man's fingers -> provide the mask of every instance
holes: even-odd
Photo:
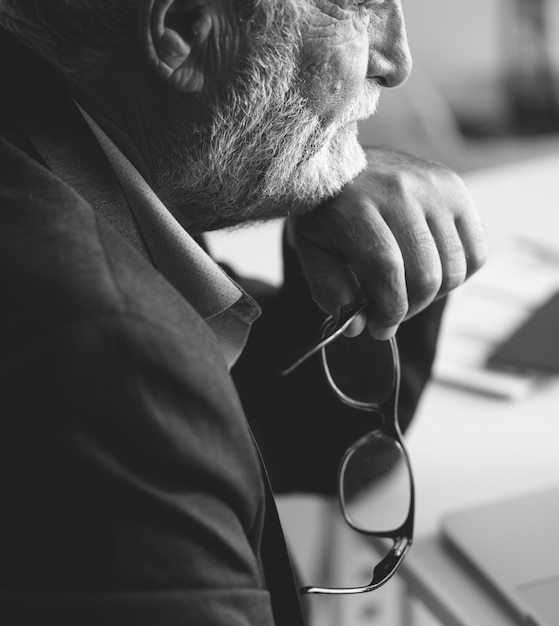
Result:
[[[309,284],[313,299],[325,313],[336,317],[343,306],[355,300],[359,295],[359,287],[355,277],[348,264],[340,258],[316,244],[313,240],[299,234],[297,241],[298,252],[302,262],[304,272]]]
[[[372,207],[367,207],[367,220],[361,219],[361,229],[352,229],[356,235],[352,245],[348,247],[348,260],[356,276],[362,291],[371,303],[367,313],[367,321],[369,330],[376,338],[386,338],[392,335],[408,313],[408,297],[406,283],[405,261],[400,246],[393,233],[380,214]]]
[[[407,314],[408,308],[404,261],[399,245],[391,230],[376,209],[362,200],[345,205],[345,210],[336,213],[336,225],[326,237],[320,226],[327,213],[316,214],[311,222],[308,215],[295,221],[295,242],[315,301],[326,313],[336,316],[342,306],[364,295],[371,303],[366,316],[362,315],[347,330],[346,334],[353,335],[362,331],[366,323],[371,333],[380,338],[390,337]]]
[[[468,278],[475,273],[484,265],[487,260],[488,254],[488,246],[484,227],[476,212],[474,215],[459,215],[455,221],[456,228],[462,244],[467,265],[466,276]]]
[[[447,294],[464,283],[467,277],[467,262],[463,244],[458,232],[452,214],[442,222],[441,219],[427,219],[428,224],[437,248],[437,252],[439,257],[441,270],[441,277],[439,289],[436,296],[442,296]]]
[[[406,286],[408,297],[408,309],[406,317],[412,316],[427,307],[439,294],[443,280],[443,266],[437,242],[432,231],[422,213],[418,211],[415,216],[411,212],[406,215],[407,221],[403,222],[394,220],[390,226],[400,248],[404,262]]]
[[[353,184],[309,214],[293,219],[295,242],[314,296],[319,306],[329,314],[336,316],[341,306],[364,294],[370,302],[366,317],[369,330],[376,338],[387,338],[394,334],[401,322],[423,310],[437,298],[446,295],[461,285],[484,265],[487,255],[487,245],[483,225],[463,181],[452,172],[440,166],[401,155],[382,152],[389,160],[375,163]],[[347,331],[352,335],[362,328],[364,320],[360,318]]]

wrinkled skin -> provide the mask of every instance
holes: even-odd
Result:
[[[460,178],[447,168],[405,155],[381,149],[368,151],[369,167],[336,197],[322,205],[320,210],[291,220],[291,236],[298,250],[315,299],[326,313],[335,314],[342,305],[355,299],[361,291],[373,302],[367,313],[368,326],[371,333],[381,339],[392,336],[401,322],[423,309],[434,300],[458,287],[484,264],[487,252],[485,232],[468,191]],[[354,324],[351,334],[358,334],[367,320],[363,317]]]
[[[485,234],[471,198],[461,179],[445,167],[380,148],[367,151],[367,165],[357,141],[357,121],[373,113],[382,87],[398,87],[409,75],[411,64],[400,0],[298,0],[300,7],[301,48],[299,52],[297,86],[308,107],[318,116],[322,129],[336,139],[324,156],[330,168],[337,165],[347,183],[335,196],[312,207],[286,207],[291,242],[296,247],[316,302],[326,313],[336,315],[342,305],[354,299],[362,291],[373,304],[349,329],[349,334],[358,334],[367,322],[370,332],[381,339],[393,335],[401,322],[460,285],[483,265],[487,254]],[[99,81],[90,82],[80,93],[80,99],[149,181],[152,173],[150,145],[176,110],[187,123],[196,124],[206,100],[229,75],[236,51],[244,48],[243,35],[229,0],[141,0],[140,38],[107,68]],[[153,95],[161,93],[160,80],[165,81],[170,100],[180,98],[180,107],[168,107]],[[195,233],[204,226],[185,216],[184,222]]]
[[[485,234],[469,193],[460,178],[445,167],[382,149],[368,151],[368,167],[335,197],[307,215],[291,218],[291,240],[298,250],[315,299],[325,312],[335,315],[341,306],[363,293],[373,302],[366,317],[370,331],[379,338],[391,337],[402,321],[426,307],[429,303],[459,286],[483,265],[487,254]],[[304,87],[310,101],[326,120],[335,119],[362,90],[365,83],[395,88],[407,78],[411,65],[399,0],[364,2],[360,7],[350,0],[309,0],[311,16],[305,29],[302,67],[306,81]],[[366,319],[363,315],[349,332],[355,334],[363,328]]]
[[[360,97],[366,87],[374,89],[377,99],[380,91],[379,86],[395,87],[405,81],[411,69],[411,58],[407,43],[400,0],[381,2],[365,2],[358,6],[350,0],[306,0],[307,7],[302,34],[303,42],[300,61],[302,78],[302,90],[311,105],[327,123],[341,116],[353,102]]]

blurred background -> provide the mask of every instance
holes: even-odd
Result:
[[[555,150],[559,128],[559,3],[554,0],[403,0],[409,40],[414,60],[414,71],[406,84],[395,90],[386,90],[382,96],[378,114],[362,125],[361,138],[364,145],[386,143],[445,162],[462,172]]]

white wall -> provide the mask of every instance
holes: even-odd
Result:
[[[383,91],[377,115],[361,124],[360,138],[364,146],[385,143],[405,150],[449,163],[456,167],[461,163],[452,161],[457,141],[456,117],[492,119],[502,119],[506,114],[505,94],[502,88],[502,71],[505,61],[502,43],[503,19],[512,0],[402,0],[410,45],[414,62],[414,69],[408,82],[399,88]]]
[[[429,71],[433,79],[445,83],[449,81],[455,82],[461,79],[468,79],[479,73],[485,74],[497,71],[500,63],[500,33],[503,9],[511,0],[403,0],[410,46],[417,66]]]

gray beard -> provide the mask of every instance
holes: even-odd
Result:
[[[233,81],[223,101],[212,112],[210,124],[194,129],[185,125],[168,134],[160,147],[157,172],[155,178],[155,190],[180,221],[193,233],[238,225],[248,222],[266,220],[311,210],[323,200],[336,194],[366,166],[366,157],[358,143],[355,116],[348,115],[341,123],[325,128],[317,114],[313,113],[297,87],[297,46],[291,41],[277,41],[278,37],[266,34],[247,60],[244,68]],[[357,103],[355,109],[363,108],[363,103]]]

